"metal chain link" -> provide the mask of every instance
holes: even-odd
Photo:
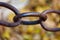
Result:
[[[27,12],[20,14],[18,10],[14,7],[11,5],[6,3],[0,2],[0,6],[1,6],[5,7],[11,10],[15,13],[16,17],[15,15],[13,19],[14,23],[10,23],[3,21],[0,20],[0,25],[6,26],[9,27],[15,27],[21,24],[26,25],[31,25],[40,24],[44,30],[45,29],[47,31],[54,31],[52,32],[60,31],[60,28],[49,28],[42,22],[45,22],[47,18],[47,15],[45,14],[51,13],[55,13],[60,15],[60,10],[56,10],[50,9],[52,10],[46,10],[41,13],[37,12]],[[20,19],[24,17],[39,17],[39,19],[35,21],[24,21]]]
[[[60,31],[60,28],[50,28],[45,25],[42,20],[40,21],[40,24],[44,30],[45,29],[46,31],[52,31],[52,32]],[[56,14],[60,15],[60,10],[46,10],[46,11],[42,12],[42,16],[44,16],[45,15],[45,17],[44,18],[46,18],[46,14],[49,14],[49,13],[56,13]],[[40,18],[41,19],[41,18]]]
[[[18,16],[19,12],[16,8],[9,4],[8,3],[0,2],[0,6],[6,7],[7,8],[11,10],[15,13],[16,16],[17,14]],[[0,20],[0,25],[6,26],[9,27],[14,27],[20,24],[20,21],[14,22],[15,23],[10,23]]]

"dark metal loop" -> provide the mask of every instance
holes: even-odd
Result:
[[[0,20],[0,25],[2,25],[8,27],[15,27],[19,25],[20,25],[20,21],[18,21],[14,23],[10,23],[3,21]]]
[[[0,2],[0,6],[6,7],[7,8],[11,10],[16,14],[14,15],[18,15],[19,13],[19,12],[16,8],[9,4],[2,2]],[[0,20],[0,25],[2,25],[10,27],[14,27],[20,24],[19,22],[21,21],[18,21],[14,23],[10,23],[3,21]]]
[[[25,12],[27,13],[23,13],[14,17],[14,22],[16,22],[20,19],[19,18],[21,19],[23,17],[28,17],[26,16],[33,17],[40,17],[40,13],[36,12]],[[24,21],[20,20],[21,22],[21,24],[28,25],[30,25],[39,24],[39,20],[33,21]]]
[[[0,6],[6,7],[7,8],[11,10],[16,14],[14,15],[18,15],[19,13],[19,12],[16,8],[9,4],[8,3],[0,2]]]
[[[60,31],[60,28],[50,28],[46,26],[43,22],[44,21],[40,19],[40,23],[43,29],[45,29],[47,31],[54,31],[52,32]],[[55,13],[60,15],[60,11],[58,10],[47,10],[43,12],[42,11],[42,15],[45,15],[49,13]],[[45,18],[45,17],[44,16],[44,18]]]

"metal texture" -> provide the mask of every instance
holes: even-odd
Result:
[[[47,31],[54,31],[52,32],[60,31],[60,28],[51,28],[47,27],[44,23],[46,21],[47,17],[47,15],[45,14],[51,13],[55,13],[60,15],[60,10],[54,10],[52,9],[43,11],[42,13],[36,12],[28,12],[22,13],[20,14],[18,10],[14,7],[11,5],[6,3],[0,2],[0,6],[6,7],[7,8],[13,11],[14,12],[16,16],[15,15],[13,19],[14,23],[10,23],[3,21],[0,20],[0,25],[6,26],[9,27],[15,27],[21,24],[26,25],[31,25],[40,24],[44,30],[45,29]],[[35,21],[24,21],[20,19],[24,17],[39,17],[39,19]]]

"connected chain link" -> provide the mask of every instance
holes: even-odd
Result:
[[[60,10],[54,10],[52,9],[43,11],[42,13],[36,12],[26,12],[21,14],[16,8],[9,4],[8,3],[0,2],[0,6],[6,7],[7,8],[11,10],[15,13],[16,17],[15,15],[13,19],[14,23],[11,23],[0,20],[0,25],[6,26],[9,27],[15,27],[21,24],[26,25],[31,25],[40,24],[44,30],[45,29],[47,31],[54,31],[52,32],[60,31],[60,28],[51,28],[47,27],[44,23],[46,21],[47,17],[47,15],[45,14],[51,13],[55,13],[60,15]],[[33,21],[24,21],[20,19],[24,17],[39,17],[39,20]]]

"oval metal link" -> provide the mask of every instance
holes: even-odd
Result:
[[[0,2],[0,6],[6,7],[7,8],[11,10],[16,14],[14,15],[18,15],[19,13],[19,12],[16,8],[9,4],[8,3]],[[18,21],[14,23],[10,23],[0,20],[0,25],[11,27],[14,27],[20,24],[20,21]]]
[[[47,31],[52,31],[53,32],[60,31],[60,28],[50,28],[48,27],[44,24],[42,19],[40,17],[40,23],[43,29],[45,29]],[[55,13],[60,15],[60,11],[58,10],[47,10],[41,13],[43,14],[40,16],[48,14],[49,13]],[[44,18],[45,18],[45,17],[44,16]]]
[[[27,13],[23,13],[14,17],[14,22],[16,22],[20,19],[19,18],[21,19],[23,17],[40,17],[40,13],[36,12],[25,12]],[[21,24],[26,25],[32,25],[39,24],[39,20],[33,21],[24,21],[20,20],[21,22]]]

